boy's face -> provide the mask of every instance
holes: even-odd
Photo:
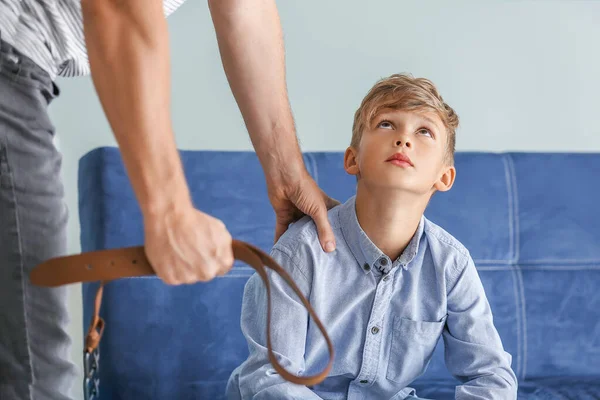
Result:
[[[364,131],[358,149],[348,148],[345,155],[345,169],[349,174],[357,175],[364,185],[374,188],[397,189],[419,195],[430,195],[437,191],[448,191],[454,182],[455,172],[454,166],[448,165],[446,158],[447,146],[447,131],[438,115],[432,112],[420,113],[388,109],[384,109]]]

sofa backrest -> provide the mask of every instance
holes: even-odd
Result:
[[[495,322],[507,351],[513,355],[513,367],[519,379],[558,376],[600,376],[600,279],[600,154],[484,153],[460,153],[456,155],[457,180],[451,191],[435,194],[426,212],[427,217],[450,232],[469,249],[475,261],[493,310]],[[237,262],[228,275],[206,283],[182,287],[168,287],[155,278],[126,279],[110,283],[105,290],[102,313],[107,323],[101,347],[102,398],[144,396],[150,391],[160,398],[221,398],[229,373],[247,356],[247,347],[238,326],[243,286],[253,270]],[[272,243],[275,219],[267,196],[263,172],[253,152],[181,151],[183,163],[194,201],[198,208],[224,221],[234,238],[250,242],[268,252]],[[144,242],[141,216],[117,148],[106,147],[93,150],[80,160],[79,181],[79,211],[82,251],[138,245]],[[343,170],[343,152],[313,152],[303,154],[309,172],[329,195],[343,202],[354,194],[356,181]],[[443,344],[441,340],[427,371],[419,380],[453,379],[446,370],[443,358]],[[95,284],[84,284],[84,332],[91,314]]]

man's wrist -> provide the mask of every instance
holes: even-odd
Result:
[[[255,127],[248,126],[251,139],[257,155],[262,167],[268,184],[278,184],[288,182],[292,179],[302,176],[306,172],[291,113],[287,115],[284,113],[286,117],[278,120],[280,122],[272,122],[268,124],[261,124],[263,127],[268,125],[270,129],[266,129],[257,126]]]
[[[300,179],[307,173],[302,155],[299,148],[292,148],[288,149],[278,148],[261,156],[259,153],[259,156],[268,185],[284,185]]]
[[[188,187],[180,160],[176,151],[173,152],[178,156],[168,157],[164,157],[167,159],[173,159],[169,162],[164,161],[161,163],[153,162],[146,166],[141,166],[142,170],[136,175],[137,181],[133,183],[138,198],[141,211],[144,219],[149,219],[159,217],[177,208],[189,206],[192,204],[190,192]]]
[[[182,185],[170,185],[150,193],[140,202],[140,206],[143,217],[146,220],[159,218],[178,209],[184,208],[192,206],[192,201],[187,187],[181,187]]]

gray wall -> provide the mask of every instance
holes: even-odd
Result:
[[[289,92],[303,150],[344,150],[349,143],[353,112],[368,89],[380,77],[403,71],[430,78],[437,84],[446,100],[457,110],[462,122],[457,134],[457,149],[493,151],[600,151],[599,95],[600,91],[600,1],[455,1],[451,2],[383,1],[328,1],[304,0],[279,2],[286,43]],[[179,148],[250,150],[251,145],[223,73],[206,2],[190,0],[170,18],[172,61],[173,115]],[[58,132],[58,144],[64,154],[64,175],[71,214],[69,229],[71,253],[80,251],[76,190],[78,158],[96,146],[115,145],[89,77],[59,81],[63,94],[50,109]],[[74,360],[81,366],[82,334],[80,287],[73,284],[71,300]],[[81,391],[79,381],[74,389],[78,398]]]

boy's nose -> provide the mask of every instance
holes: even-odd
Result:
[[[405,146],[409,148],[411,147],[411,145],[410,141],[406,140],[405,141],[399,140],[398,139],[395,143],[395,146],[398,147],[402,147],[404,142],[404,146]]]

